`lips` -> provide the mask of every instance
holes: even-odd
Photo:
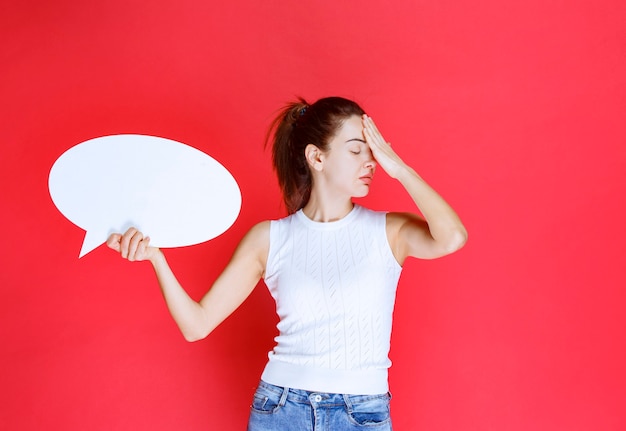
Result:
[[[364,184],[368,185],[372,182],[373,176],[371,175],[366,175],[359,178]]]

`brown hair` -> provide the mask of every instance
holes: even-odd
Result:
[[[271,124],[267,135],[266,144],[271,141],[272,147],[273,167],[276,172],[283,197],[288,213],[293,213],[305,206],[309,199],[312,186],[312,178],[310,169],[305,156],[305,148],[310,144],[317,146],[322,151],[328,151],[328,144],[346,119],[354,115],[360,116],[365,113],[357,103],[341,97],[329,97],[321,99],[310,105],[302,98],[285,106]]]

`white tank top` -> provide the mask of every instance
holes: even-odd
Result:
[[[285,218],[271,222],[269,252],[264,281],[276,302],[279,334],[261,379],[273,385],[320,392],[354,394],[380,394],[388,391],[387,371],[391,363],[388,357],[396,289],[401,269],[392,252],[386,236],[386,213],[373,211],[355,204],[352,211],[339,221],[324,223],[311,221],[301,210]]]

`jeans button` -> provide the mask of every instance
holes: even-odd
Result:
[[[315,394],[314,400],[317,402],[321,402],[322,400],[322,396],[318,394],[316,396]]]

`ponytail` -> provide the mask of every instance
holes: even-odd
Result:
[[[276,172],[286,208],[289,214],[293,213],[303,207],[310,195],[311,175],[307,165],[304,153],[304,148],[297,148],[294,139],[294,130],[299,119],[305,113],[308,105],[304,99],[299,97],[299,101],[286,105],[271,124],[266,140],[266,146],[269,141],[273,131],[272,156],[273,167]]]

